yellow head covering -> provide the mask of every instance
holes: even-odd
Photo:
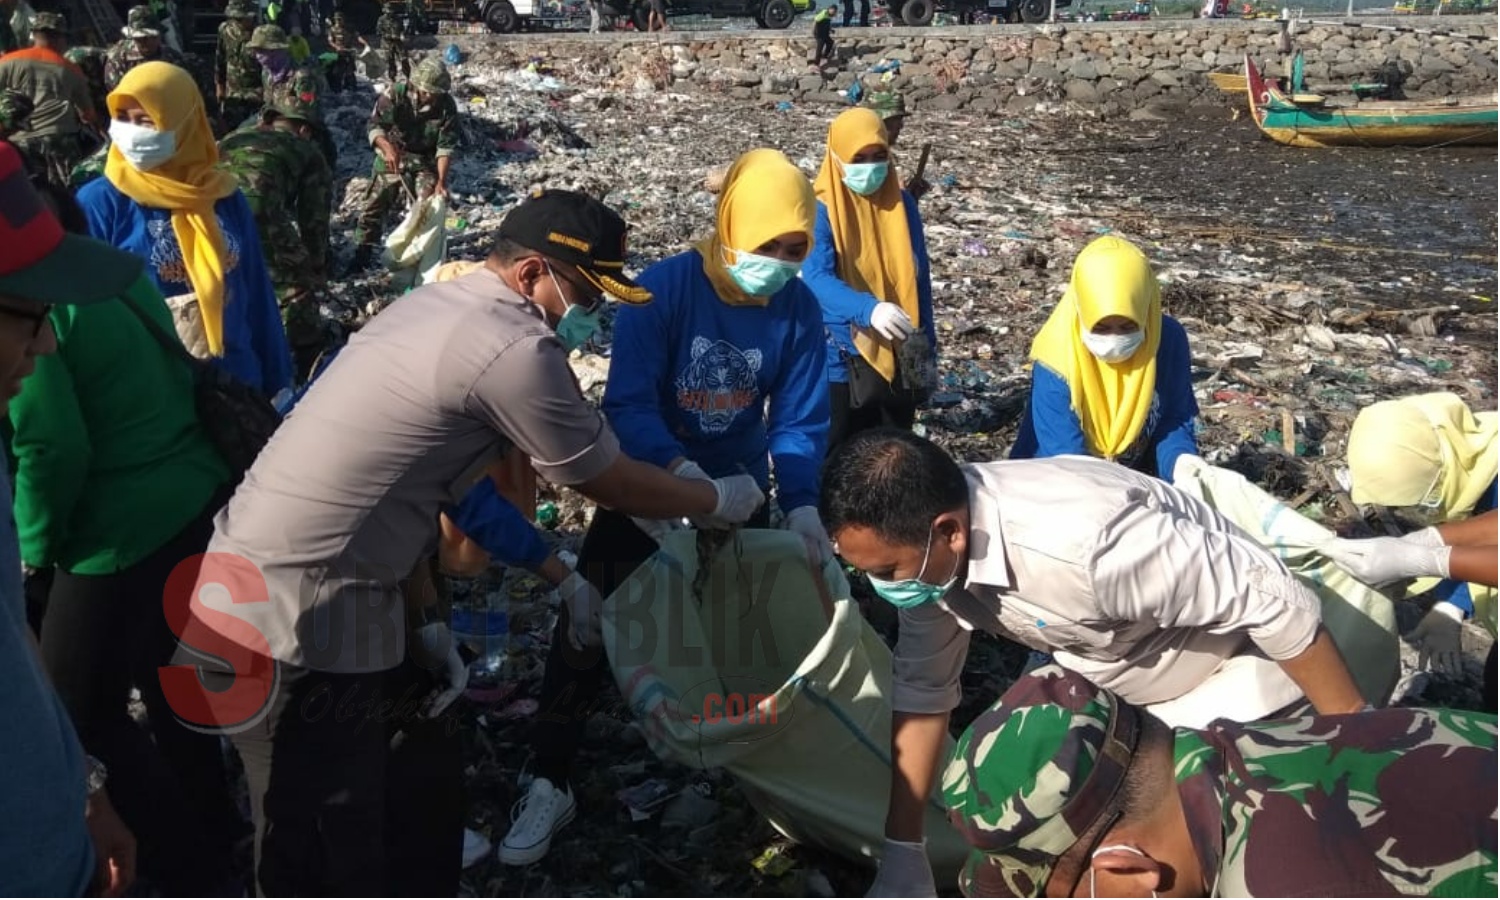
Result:
[[[170,210],[173,232],[180,247],[187,276],[197,296],[209,350],[215,357],[223,354],[223,309],[225,301],[225,245],[213,204],[237,190],[234,177],[217,169],[218,153],[197,86],[187,72],[166,62],[151,61],[132,68],[106,100],[113,117],[126,99],[133,99],[147,112],[158,130],[174,132],[177,150],[171,161],[142,173],[127,162],[116,147],[109,149],[104,176],[121,192],[143,206]]]
[[[893,171],[870,197],[856,194],[843,184],[844,165],[863,149],[873,145],[889,148],[885,126],[877,113],[867,108],[853,108],[841,113],[830,126],[824,160],[815,182],[816,196],[826,206],[834,238],[840,279],[854,289],[872,294],[876,299],[898,303],[915,325],[921,326],[915,258],[899,181]],[[854,328],[854,345],[861,355],[889,381],[894,380],[896,360],[893,344],[869,329]]]
[[[815,222],[815,202],[812,188],[805,175],[779,151],[762,148],[743,154],[728,171],[718,200],[715,233],[695,246],[703,259],[705,272],[720,298],[730,305],[768,305],[770,298],[746,294],[730,275],[728,266],[734,264],[738,252],[751,253],[767,242],[788,233],[803,233],[811,246]]]
[[[1349,435],[1348,458],[1352,483],[1351,497],[1358,503],[1376,503],[1388,506],[1414,506],[1422,503],[1431,492],[1446,519],[1466,517],[1497,476],[1497,434],[1500,430],[1496,412],[1472,413],[1459,396],[1451,393],[1431,393],[1373,404],[1359,412]]]
[[[1112,460],[1133,446],[1146,422],[1154,396],[1157,352],[1162,332],[1160,287],[1147,259],[1136,246],[1118,237],[1108,236],[1094,240],[1077,256],[1068,290],[1033,342],[1030,357],[1064,379],[1070,387],[1072,409],[1078,416],[1091,454]],[[1143,332],[1143,343],[1129,359],[1112,363],[1099,360],[1083,343],[1082,334],[1108,316],[1124,316],[1137,324]]]

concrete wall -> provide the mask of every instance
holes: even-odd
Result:
[[[456,39],[476,60],[519,65],[542,58],[566,77],[570,71],[625,87],[717,92],[734,101],[846,102],[839,93],[881,60],[901,60],[900,72],[892,82],[915,108],[986,111],[1027,109],[1040,101],[1071,101],[1104,116],[1117,115],[1161,101],[1223,105],[1224,100],[1205,76],[1210,71],[1241,71],[1244,53],[1280,74],[1280,24],[1265,20],[1159,20],[1138,22],[924,28],[836,29],[840,65],[819,75],[807,63],[812,43],[809,33],[755,32],[577,35],[530,34]],[[1341,26],[1297,24],[1294,45],[1304,51],[1310,84],[1342,84],[1370,78],[1381,64],[1394,59],[1409,64],[1408,96],[1437,96],[1494,92],[1496,85],[1496,17],[1361,19],[1364,23],[1461,32],[1473,39]],[[879,77],[865,74],[865,85],[877,85]]]

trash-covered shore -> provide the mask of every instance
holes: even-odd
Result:
[[[1026,395],[1028,346],[1065,284],[1073,255],[1098,234],[1115,233],[1141,244],[1159,270],[1166,312],[1181,320],[1190,336],[1205,458],[1238,470],[1301,511],[1348,534],[1382,534],[1397,524],[1387,512],[1356,510],[1338,485],[1346,435],[1357,409],[1379,399],[1434,390],[1453,390],[1478,410],[1496,407],[1496,176],[1494,151],[1302,151],[1268,144],[1227,98],[1222,111],[1158,109],[1106,124],[1057,102],[1022,116],[917,111],[908,121],[898,150],[906,166],[931,142],[930,192],[921,202],[932,258],[943,384],[918,426],[965,460],[999,459],[1008,451]],[[661,92],[651,71],[601,78],[585,70],[509,69],[486,63],[482,50],[452,71],[465,131],[450,180],[456,202],[449,214],[449,258],[481,259],[503,213],[536,186],[578,188],[603,197],[630,220],[633,269],[680,251],[711,227],[715,201],[709,175],[753,146],[777,146],[812,176],[835,107],[770,105]],[[502,868],[491,853],[464,873],[469,895],[846,895],[863,893],[869,875],[856,865],[780,840],[722,772],[693,772],[655,759],[610,692],[576,766],[577,819],[559,833],[546,860],[524,869]],[[553,614],[535,580],[494,572],[457,592],[510,608],[510,658],[502,677],[463,709],[470,743],[471,826],[497,845],[509,826]],[[330,121],[341,150],[334,265],[343,265],[370,167],[364,123],[374,96],[364,81],[359,91],[334,98]],[[976,640],[965,679],[964,721],[993,699],[1019,670],[1026,654],[998,641]],[[1466,629],[1467,679],[1421,675],[1407,682],[1406,702],[1477,706],[1487,634]],[[394,299],[380,275],[336,280],[325,313],[352,329]],[[576,549],[589,512],[577,495],[543,486],[543,499],[558,508],[551,532],[562,550]],[[574,361],[584,389],[597,398],[608,366],[608,329]],[[1403,602],[1403,626],[1414,626],[1419,610]],[[1414,675],[1416,655],[1407,648],[1403,673]]]

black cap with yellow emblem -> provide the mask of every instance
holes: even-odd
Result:
[[[601,291],[627,303],[642,304],[652,300],[651,293],[624,275],[628,225],[621,216],[603,203],[585,194],[561,190],[543,190],[537,192],[507,214],[500,227],[497,236],[577,268],[582,276]]]

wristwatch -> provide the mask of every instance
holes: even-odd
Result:
[[[86,765],[86,778],[87,794],[91,797],[105,786],[108,774],[106,766],[98,759],[90,755],[85,757]]]

